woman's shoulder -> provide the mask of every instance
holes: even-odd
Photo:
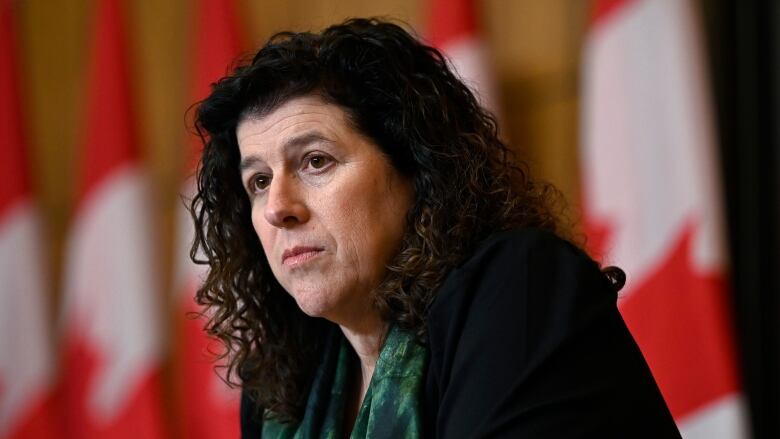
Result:
[[[442,313],[453,316],[448,308],[470,305],[476,300],[496,300],[496,295],[507,294],[518,296],[533,294],[543,294],[552,300],[551,294],[570,295],[573,300],[584,288],[589,294],[611,299],[614,303],[616,295],[608,279],[601,271],[598,264],[581,249],[568,241],[546,230],[535,228],[526,228],[495,233],[478,245],[470,256],[448,274],[439,290],[431,311],[431,317],[436,318]]]
[[[580,248],[548,232],[536,228],[498,233],[485,240],[462,265],[452,271],[440,288],[428,316],[428,344],[431,354],[426,387],[427,411],[432,414],[430,430],[443,437],[570,437],[574,435],[592,437],[680,437],[648,368],[617,310],[615,289],[596,263]]]
[[[516,262],[530,256],[538,256],[541,252],[546,255],[555,255],[573,262],[577,260],[591,264],[595,264],[591,258],[582,250],[573,244],[550,231],[538,228],[524,228],[498,232],[491,235],[479,244],[472,253],[456,270],[471,270],[487,261],[494,262],[503,258],[507,258]]]

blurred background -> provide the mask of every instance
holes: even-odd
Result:
[[[396,19],[450,56],[458,71],[499,118],[503,135],[536,176],[560,188],[594,258],[625,268],[629,281],[618,302],[685,437],[780,437],[778,305],[780,174],[778,148],[778,5],[729,0],[372,0],[220,0],[121,1],[115,0],[2,1],[0,77],[0,173],[0,438],[35,437],[237,437],[237,394],[215,379],[199,321],[185,319],[200,271],[186,262],[190,231],[182,212],[197,147],[188,128],[187,111],[240,56],[251,55],[273,33],[284,30],[318,30],[349,17],[378,16]]]

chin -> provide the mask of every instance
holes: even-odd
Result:
[[[299,302],[298,305],[299,309],[305,314],[310,317],[317,318],[325,318],[325,314],[321,309],[314,307],[303,305]]]
[[[310,317],[325,318],[331,313],[332,307],[327,300],[323,300],[325,295],[321,292],[308,290],[294,293],[291,293],[301,311]]]

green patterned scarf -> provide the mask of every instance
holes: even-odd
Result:
[[[424,382],[425,365],[428,359],[428,350],[416,342],[413,335],[392,325],[376,365],[375,370],[349,438],[417,438],[421,436],[422,425],[420,401]],[[345,437],[343,426],[348,371],[351,361],[357,361],[347,341],[338,329],[326,346],[322,365],[318,368],[313,381],[303,419],[299,424],[283,424],[268,420],[264,421],[262,438],[321,438],[340,439]]]

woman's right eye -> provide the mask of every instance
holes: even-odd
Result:
[[[251,193],[258,193],[264,191],[269,185],[271,180],[270,176],[262,174],[258,174],[250,178],[249,185],[249,189]]]

